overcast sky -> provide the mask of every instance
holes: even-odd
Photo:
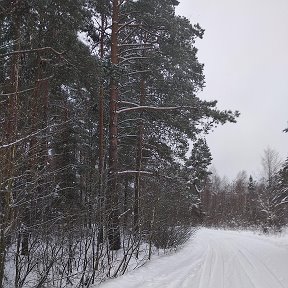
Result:
[[[237,124],[227,124],[217,129],[206,138],[213,156],[213,165],[220,176],[226,176],[233,180],[239,171],[243,170],[255,177],[259,177],[261,168],[261,157],[268,146],[277,151],[284,160],[288,155],[288,134],[281,131],[287,127],[288,115],[288,0],[179,0],[180,4],[175,13],[186,16],[192,23],[199,23],[201,27],[205,29],[204,39],[197,41],[196,46],[199,50],[199,61],[205,64],[206,87],[199,97],[207,100],[214,99],[218,100],[218,107],[222,109],[240,110],[241,114]]]

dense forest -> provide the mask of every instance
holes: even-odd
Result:
[[[130,265],[139,266],[151,258],[157,249],[173,249],[182,244],[199,224],[235,226],[265,226],[281,228],[287,222],[288,182],[288,163],[274,165],[267,157],[267,177],[258,183],[241,175],[230,185],[207,170],[213,158],[204,136],[219,125],[236,121],[239,112],[218,110],[216,101],[205,101],[197,96],[205,86],[204,67],[197,59],[196,39],[203,37],[204,31],[199,24],[192,25],[188,20],[175,14],[175,8],[179,3],[175,0],[0,0],[0,251],[0,287],[85,287],[125,273]]]

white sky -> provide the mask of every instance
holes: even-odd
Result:
[[[277,151],[284,160],[288,155],[288,134],[281,131],[287,127],[288,115],[288,0],[179,0],[180,4],[175,13],[186,16],[192,23],[199,23],[201,27],[205,29],[204,39],[197,41],[196,46],[199,50],[199,61],[205,64],[206,87],[199,97],[209,100],[214,99],[218,100],[218,107],[222,109],[240,110],[241,114],[237,124],[226,124],[216,130],[206,138],[214,159],[213,164],[220,176],[227,176],[231,179],[235,178],[238,172],[243,170],[255,177],[260,176],[261,164],[261,157],[268,146]]]

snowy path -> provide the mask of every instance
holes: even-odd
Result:
[[[102,288],[288,288],[288,240],[282,242],[276,238],[261,237],[252,233],[202,229],[198,233],[195,239],[190,241],[181,251],[174,255],[162,257],[151,262],[143,267],[117,279],[108,281],[100,286]]]

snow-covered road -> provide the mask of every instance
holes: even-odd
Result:
[[[288,288],[288,240],[274,237],[262,237],[252,233],[217,230],[202,229],[198,233],[196,237],[188,242],[183,249],[174,255],[166,256],[160,258],[152,261],[141,268],[119,278],[105,282],[99,287],[103,288]]]

